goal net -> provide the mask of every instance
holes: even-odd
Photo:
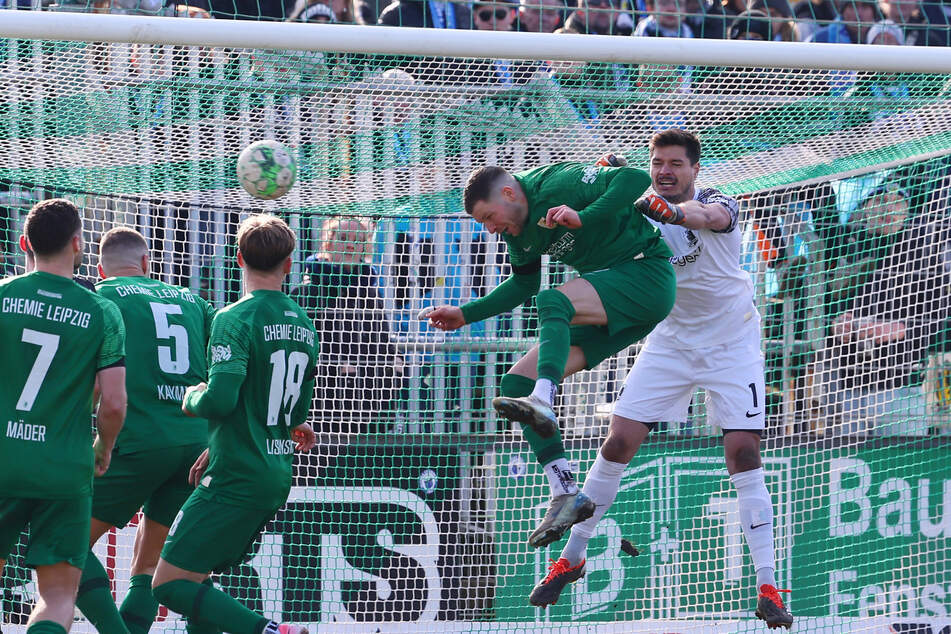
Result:
[[[490,403],[507,368],[537,340],[533,303],[447,335],[415,319],[423,306],[464,303],[485,294],[510,273],[505,246],[462,212],[461,190],[470,169],[490,163],[517,170],[557,161],[593,162],[606,150],[625,155],[632,166],[647,168],[647,142],[653,132],[675,125],[696,132],[704,145],[699,181],[740,199],[743,266],[753,278],[762,325],[767,392],[751,395],[751,407],[766,408],[764,467],[775,510],[777,575],[800,632],[939,632],[951,627],[948,567],[951,532],[951,243],[951,112],[947,74],[868,70],[885,57],[878,46],[836,57],[846,68],[783,68],[781,62],[714,63],[703,42],[679,42],[685,56],[659,60],[637,38],[595,42],[602,52],[589,55],[586,35],[459,39],[485,57],[458,54],[439,31],[414,32],[421,55],[372,53],[401,29],[312,25],[315,41],[349,32],[355,47],[317,51],[248,44],[274,25],[214,22],[216,40],[152,44],[138,29],[125,42],[65,41],[69,35],[12,37],[7,12],[0,13],[0,216],[0,263],[6,276],[24,271],[18,240],[26,212],[38,200],[61,195],[82,207],[89,250],[81,274],[94,279],[99,235],[115,225],[131,225],[148,237],[155,277],[191,288],[220,307],[241,297],[234,242],[236,225],[250,212],[271,211],[286,219],[300,240],[287,288],[309,309],[319,330],[321,354],[311,420],[320,440],[312,452],[298,457],[290,500],[256,541],[247,562],[214,579],[220,587],[270,618],[328,632],[516,631],[523,632],[750,632],[763,630],[753,616],[755,579],[722,455],[721,432],[706,422],[706,394],[698,389],[687,422],[662,421],[625,471],[620,494],[589,545],[586,575],[547,610],[532,608],[526,598],[562,545],[534,551],[525,543],[548,504],[546,480],[519,432],[494,416]],[[614,401],[639,345],[567,380],[556,404],[570,457],[585,473],[606,433]],[[272,203],[250,198],[236,182],[235,159],[243,147],[259,139],[277,139],[295,150],[300,174],[292,192]],[[23,631],[36,592],[20,541],[2,573],[0,605],[3,631]],[[94,549],[112,576],[117,602],[126,594],[135,523],[104,537]],[[557,285],[573,274],[546,262],[542,286]],[[155,628],[183,630],[185,622],[161,609]],[[739,49],[746,60],[771,60],[767,45]],[[561,54],[532,53],[558,38]],[[830,50],[793,44],[803,55]],[[98,16],[105,30],[122,16]],[[621,550],[622,538],[636,546],[636,556]],[[94,631],[77,613],[76,631]]]

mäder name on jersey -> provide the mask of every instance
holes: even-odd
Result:
[[[42,301],[19,297],[4,297],[0,309],[4,313],[14,313],[27,315],[60,323],[64,323],[83,328],[88,328],[91,317],[90,313],[62,306],[50,304]]]
[[[6,435],[9,438],[35,442],[45,442],[46,438],[46,426],[41,424],[36,424],[26,423],[22,421],[8,421]]]

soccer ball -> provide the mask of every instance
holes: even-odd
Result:
[[[293,155],[287,147],[275,140],[262,140],[247,146],[240,154],[237,161],[237,176],[244,189],[253,197],[266,200],[273,200],[286,194],[294,184],[297,172],[297,166]]]

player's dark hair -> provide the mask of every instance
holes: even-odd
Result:
[[[505,169],[497,166],[486,166],[475,169],[471,172],[466,183],[463,194],[464,210],[471,215],[475,204],[487,200],[493,195],[494,187],[498,180],[509,175]]]
[[[685,148],[686,154],[692,165],[699,161],[701,152],[701,147],[699,139],[692,133],[678,128],[670,128],[654,134],[651,139],[649,145],[650,154],[653,154],[655,148],[660,147],[680,146]]]
[[[82,230],[82,222],[79,210],[73,203],[65,199],[49,199],[35,204],[27,215],[24,228],[24,232],[35,255],[42,257],[54,255],[63,250],[74,236]]]
[[[283,220],[276,216],[269,214],[258,214],[249,217],[240,224],[237,234],[237,240],[238,248],[246,264],[252,269],[263,272],[270,272],[277,268],[294,250],[296,243],[296,239],[293,232]]]

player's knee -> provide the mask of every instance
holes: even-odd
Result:
[[[167,605],[169,600],[172,600],[174,586],[174,582],[165,582],[157,584],[153,578],[152,593],[156,601],[163,605]]]
[[[734,467],[734,471],[738,473],[753,470],[761,467],[761,461],[759,447],[750,445],[742,445],[733,449],[728,459],[732,460]]]
[[[536,303],[540,320],[560,317],[570,321],[574,316],[576,311],[571,301],[565,294],[555,289],[545,289],[538,293],[536,297]]]
[[[633,457],[639,446],[639,442],[635,439],[622,434],[611,432],[602,445],[601,452],[603,458],[612,462],[625,463],[629,462]]]
[[[507,373],[502,378],[500,382],[500,392],[504,397],[517,398],[527,396],[532,393],[535,384],[535,380],[525,376],[511,373]]]

